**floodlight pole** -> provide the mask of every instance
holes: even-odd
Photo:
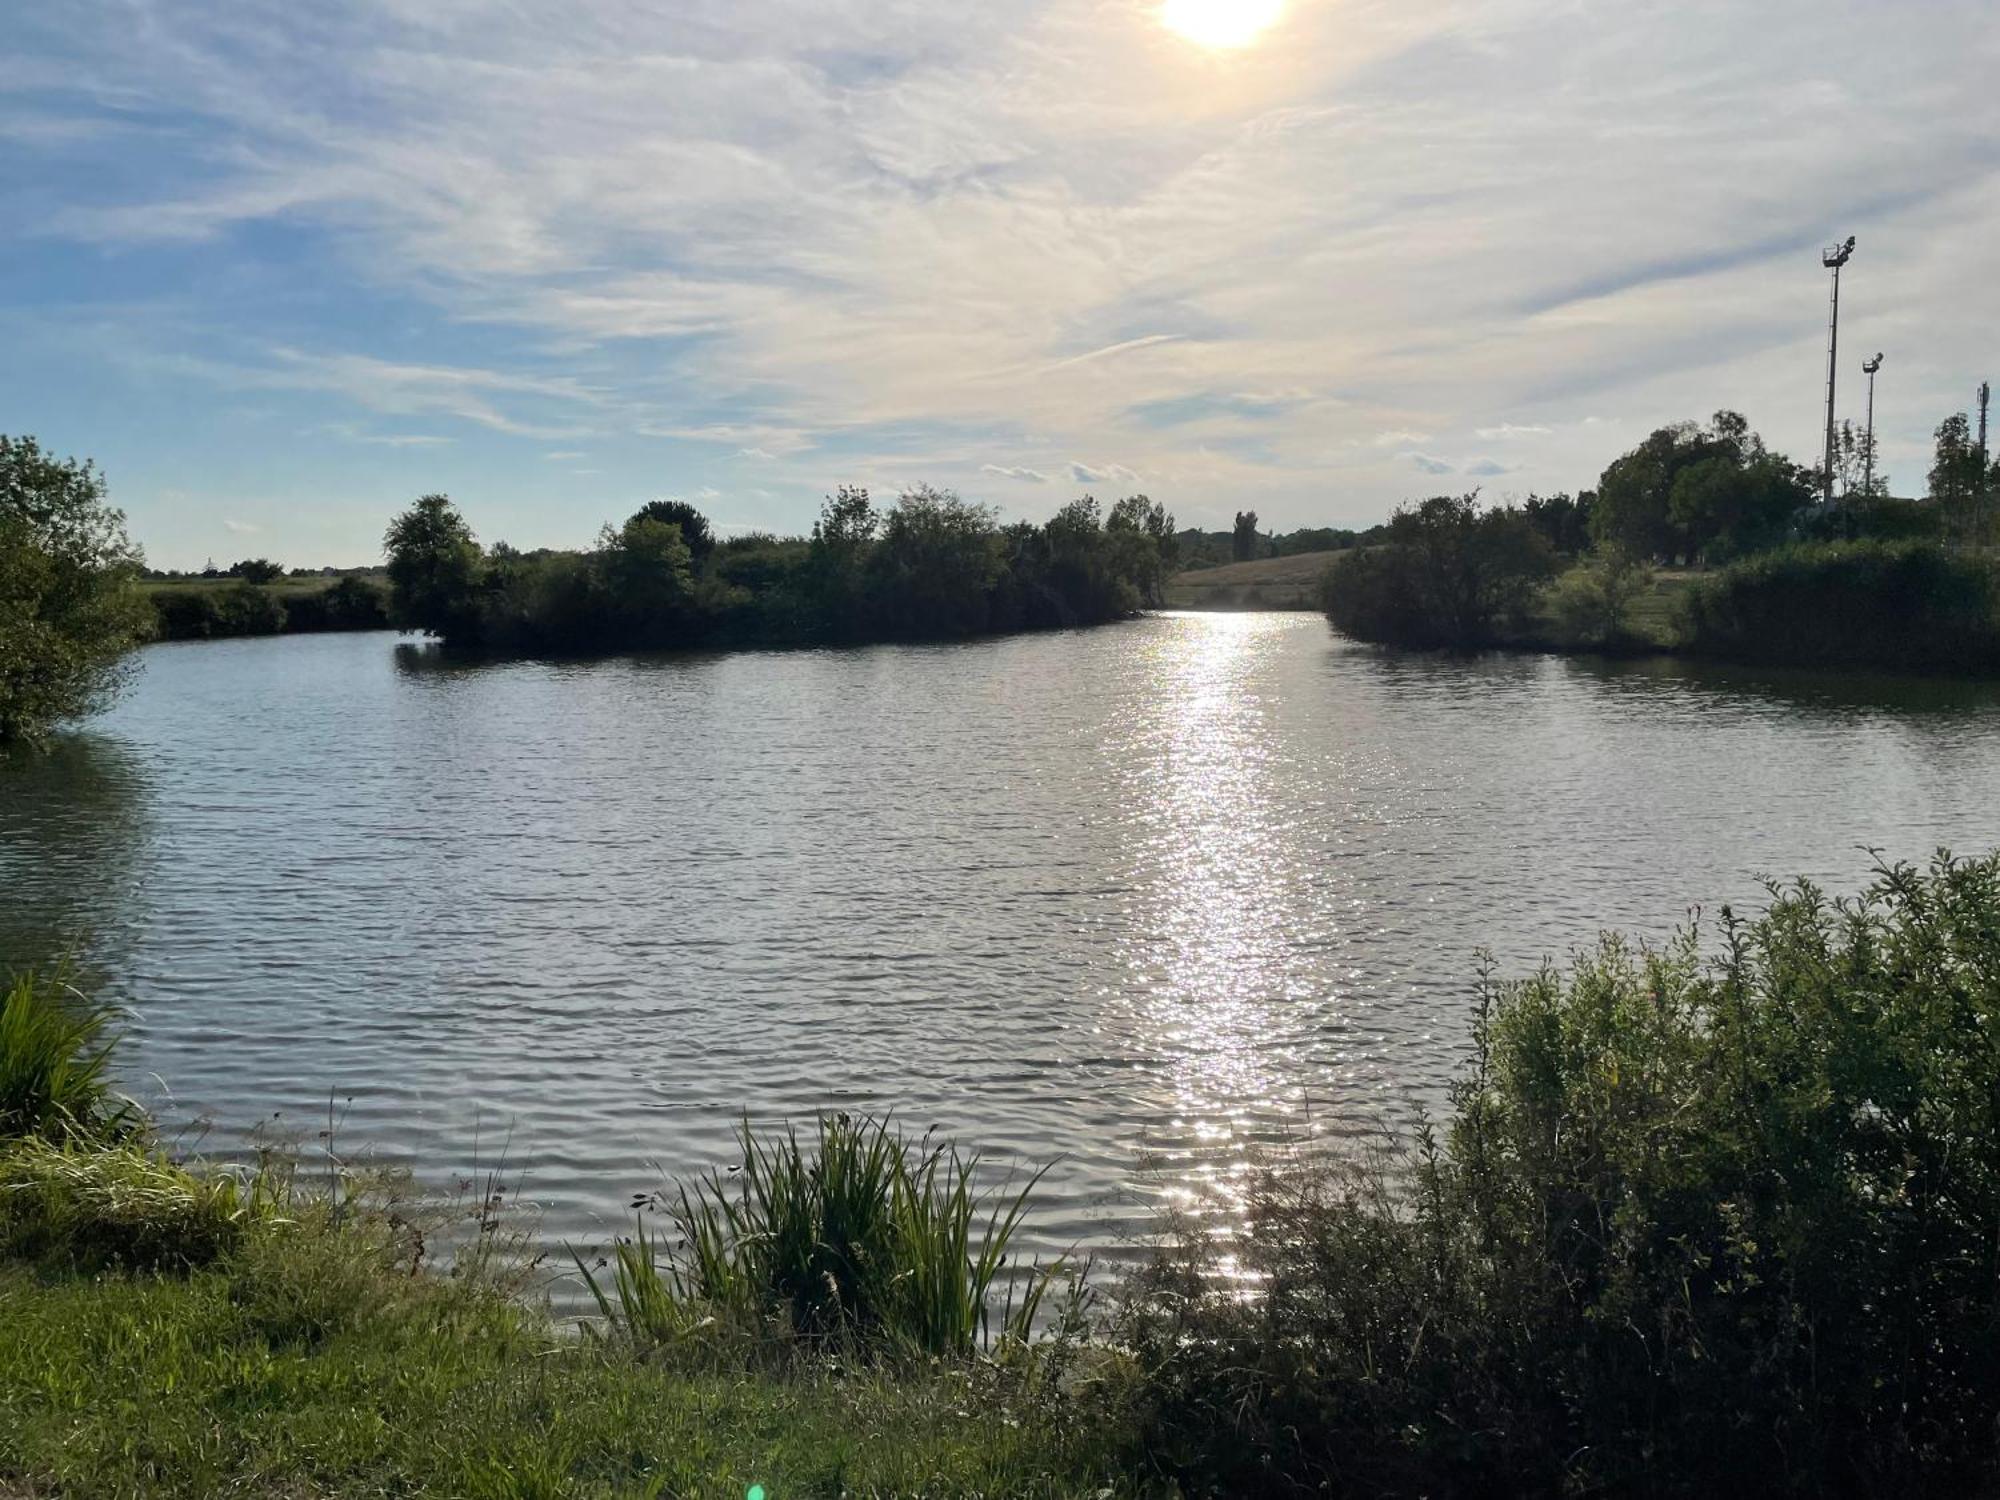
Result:
[[[1868,377],[1865,466],[1863,496],[1872,496],[1872,478],[1875,459],[1874,413],[1876,377],[1883,363],[1883,356],[1879,351],[1875,356],[1864,362],[1863,369]]]
[[[1840,271],[1850,260],[1856,245],[1855,237],[1850,236],[1843,244],[1830,248],[1823,253],[1823,266],[1832,271],[1831,311],[1830,324],[1822,500],[1826,505],[1832,502],[1835,452],[1835,402],[1837,378],[1837,350],[1840,280]]]

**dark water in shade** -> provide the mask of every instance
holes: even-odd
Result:
[[[660,1174],[728,1160],[734,1121],[884,1109],[1010,1160],[1056,1165],[1034,1231],[1039,1245],[1116,1244],[1159,1195],[1232,1174],[1258,1144],[1395,1123],[1438,1099],[1462,1052],[1477,948],[1515,972],[1614,927],[1660,937],[1692,906],[1757,901],[1761,877],[1806,874],[1848,890],[1868,873],[1867,845],[1899,859],[2000,846],[2000,688],[1517,657],[1453,660],[1356,649],[1305,615],[1205,615],[963,646],[460,666],[381,634],[155,646],[123,703],[40,761],[0,761],[0,963],[38,962],[65,946],[135,1018],[123,1077],[170,1127],[207,1119],[219,1150],[275,1111],[307,1133],[342,1099],[343,1140],[450,1175],[505,1141],[553,1235],[601,1240]]]

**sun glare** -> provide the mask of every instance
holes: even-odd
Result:
[[[1215,48],[1242,48],[1250,45],[1280,17],[1284,0],[1164,0],[1159,13],[1162,23],[1171,30],[1199,45]]]

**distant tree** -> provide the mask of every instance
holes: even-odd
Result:
[[[1985,541],[1988,528],[1985,501],[1989,480],[1966,413],[1956,413],[1946,419],[1936,430],[1933,463],[1928,475],[1929,493],[1939,512],[1946,537],[1962,542]]]
[[[1140,493],[1116,501],[1105,523],[1106,531],[1120,547],[1120,571],[1136,583],[1145,604],[1156,605],[1163,601],[1165,580],[1179,570],[1181,548],[1174,518],[1161,504]]]
[[[693,563],[697,568],[704,564],[716,545],[709,522],[703,514],[685,502],[664,499],[651,502],[641,508],[632,519],[642,518],[678,526]]]
[[[1546,497],[1532,493],[1520,506],[1524,518],[1549,544],[1558,555],[1575,556],[1589,550],[1591,544],[1590,519],[1595,497],[1590,491],[1573,497],[1564,493]]]
[[[261,585],[272,583],[285,575],[282,565],[265,558],[240,560],[228,570],[227,576],[235,577],[252,584]]]
[[[1232,553],[1234,561],[1240,562],[1255,559],[1258,549],[1258,517],[1255,511],[1235,513],[1232,540]]]
[[[658,646],[686,633],[694,587],[692,553],[676,523],[658,519],[643,509],[617,530],[607,526],[600,537],[599,553],[606,589],[620,627],[614,639],[616,644]]]
[[[1571,568],[1559,578],[1549,593],[1549,608],[1561,637],[1569,644],[1592,645],[1613,645],[1624,635],[1631,604],[1650,586],[1650,571],[1614,545],[1598,549],[1588,560]]]
[[[1516,508],[1479,509],[1476,493],[1457,497],[1443,496],[1399,508],[1389,524],[1386,545],[1346,552],[1328,568],[1323,585],[1323,604],[1333,625],[1358,639],[1421,646],[1473,647],[1491,642],[1505,628],[1518,628],[1528,617],[1538,592],[1555,568],[1547,542]]]
[[[1688,422],[1656,430],[1640,446],[1613,462],[1602,475],[1589,521],[1596,543],[1616,545],[1637,558],[1676,558],[1692,564],[1713,553],[1730,555],[1777,543],[1793,515],[1812,500],[1808,473],[1768,450],[1739,413],[1717,412],[1707,429]]]
[[[121,682],[121,661],[150,629],[154,613],[135,587],[144,561],[126,534],[123,514],[107,503],[105,483],[93,464],[45,454],[33,438],[0,436],[0,741],[41,741],[55,724],[90,712],[105,703]]]
[[[1836,446],[1836,480],[1842,495],[1860,497],[1888,496],[1890,492],[1889,476],[1880,469],[1877,441],[1865,428],[1857,428],[1850,420],[1842,423],[1838,431]]]
[[[482,554],[472,532],[448,497],[435,493],[421,498],[392,522],[385,536],[393,618],[400,627],[462,640],[478,637]]]
[[[924,637],[973,634],[990,628],[989,594],[1002,569],[1001,539],[990,508],[966,502],[953,492],[920,485],[903,493],[882,523],[880,539],[868,558],[867,575],[871,611],[880,628],[890,635]],[[1094,521],[1095,501],[1088,506]]]

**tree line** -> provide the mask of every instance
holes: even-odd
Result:
[[[1661,428],[1607,466],[1594,490],[1488,507],[1475,494],[1437,497],[1400,507],[1374,544],[1353,548],[1329,566],[1322,585],[1322,606],[1335,627],[1361,640],[1426,647],[1470,648],[1501,644],[1603,649],[1677,647],[1700,653],[1765,660],[1980,670],[2000,669],[2000,579],[1993,556],[2000,468],[1980,450],[1962,413],[1940,425],[1925,499],[1896,499],[1862,437],[1847,431],[1835,460],[1843,492],[1833,504],[1819,504],[1821,473],[1769,449],[1740,413],[1720,411],[1706,424],[1687,422]],[[1666,636],[1634,630],[1633,607],[1655,587],[1657,568],[1706,569],[1676,596]]]
[[[601,532],[591,550],[523,552],[500,542],[485,548],[448,496],[426,495],[393,520],[385,537],[393,619],[454,644],[491,650],[579,652],[719,644],[784,644],[936,639],[1104,623],[1156,603],[1179,558],[1173,518],[1143,494],[1120,499],[1106,511],[1089,495],[1067,504],[1045,523],[1001,524],[992,508],[920,485],[880,508],[865,488],[844,487],[826,501],[809,537],[781,538],[762,533],[718,540],[707,518],[682,501],[655,501]]]

